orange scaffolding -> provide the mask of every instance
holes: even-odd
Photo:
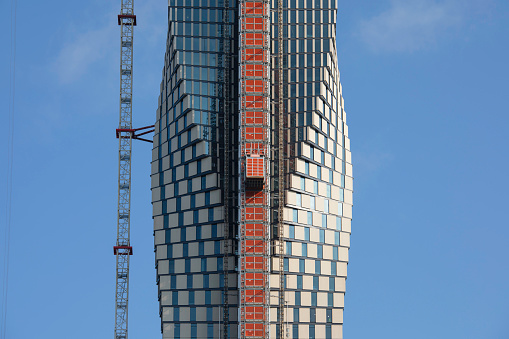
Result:
[[[239,225],[240,245],[239,261],[240,271],[240,338],[269,338],[269,286],[270,264],[270,169],[269,165],[270,131],[270,65],[269,61],[270,21],[269,15],[270,1],[249,1],[241,0],[240,5],[240,158],[241,163],[240,212],[240,221]]]

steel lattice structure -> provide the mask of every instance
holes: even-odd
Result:
[[[223,298],[223,338],[228,339],[229,317],[228,283],[229,281],[229,264],[228,259],[230,251],[230,205],[231,199],[230,170],[231,162],[230,158],[231,152],[230,143],[231,129],[230,124],[231,116],[231,83],[230,74],[231,60],[230,56],[231,52],[230,42],[231,36],[231,27],[228,21],[229,4],[229,0],[225,0],[223,12],[223,39],[222,39],[224,55],[224,85],[223,89],[224,101],[224,177],[223,187],[224,193],[224,220],[223,259],[223,277],[224,281]]]
[[[132,76],[133,64],[133,31],[136,24],[136,18],[134,14],[134,0],[122,0],[121,12],[118,16],[118,22],[121,28],[120,89],[120,109],[119,126],[117,130],[117,135],[119,142],[118,205],[117,232],[117,241],[113,251],[116,256],[116,277],[115,320],[114,339],[127,339],[128,313],[129,275],[129,261],[132,250],[130,243],[130,208],[131,186],[131,160],[133,132],[132,131],[132,94],[133,80]]]
[[[279,338],[283,339],[285,331],[283,331],[285,314],[284,309],[285,304],[284,273],[284,225],[283,221],[284,209],[285,183],[284,142],[285,138],[284,131],[284,119],[283,86],[283,0],[278,0],[277,10],[278,18],[278,53],[277,57],[278,77],[277,109],[278,113],[278,185],[278,221],[279,265],[279,329]]]
[[[240,35],[239,39],[240,49],[240,149],[240,198],[239,243],[240,293],[240,338],[269,338],[270,334],[269,318],[270,302],[269,282],[270,274],[270,113],[270,28],[270,0],[241,0],[240,4]]]

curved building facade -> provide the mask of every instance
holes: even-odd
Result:
[[[350,144],[339,75],[335,36],[337,11],[337,0],[283,0],[279,18],[277,0],[170,0],[168,4],[168,37],[155,128],[152,168],[152,195],[157,277],[163,338],[342,338],[344,300],[351,227],[353,186]]]

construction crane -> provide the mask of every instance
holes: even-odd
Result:
[[[128,305],[129,283],[129,259],[133,252],[130,242],[130,208],[131,186],[131,168],[132,140],[135,139],[149,142],[153,141],[140,137],[154,131],[153,125],[135,129],[132,128],[132,103],[133,73],[133,32],[136,25],[136,17],[134,13],[134,0],[122,0],[121,9],[118,20],[121,30],[120,77],[120,110],[119,125],[116,131],[116,136],[119,140],[119,146],[118,195],[117,232],[117,240],[113,250],[116,257],[116,281],[115,304],[115,318],[114,339],[127,339],[128,329]]]

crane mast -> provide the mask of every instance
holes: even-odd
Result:
[[[121,12],[118,16],[118,23],[121,28],[120,89],[120,107],[119,126],[116,132],[119,143],[118,201],[117,230],[117,240],[113,250],[116,258],[115,328],[114,333],[114,339],[127,339],[129,280],[129,259],[133,252],[130,243],[130,208],[131,186],[131,158],[133,133],[129,132],[132,128],[132,88],[133,82],[132,78],[133,60],[133,30],[136,23],[136,17],[134,13],[134,0],[122,0]]]
[[[121,29],[120,46],[120,106],[119,125],[116,131],[116,136],[119,140],[119,152],[118,159],[119,163],[118,184],[117,240],[113,250],[116,257],[116,281],[115,304],[115,320],[114,339],[127,339],[128,329],[128,305],[129,283],[129,259],[133,252],[130,242],[130,209],[131,187],[131,170],[132,140],[139,140],[151,143],[154,141],[140,137],[154,131],[154,125],[133,129],[132,124],[133,55],[133,32],[136,25],[136,15],[134,15],[134,0],[121,0],[121,11],[117,19]]]

